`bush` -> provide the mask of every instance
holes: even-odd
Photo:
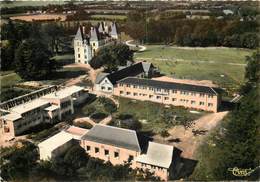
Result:
[[[75,125],[75,126],[87,129],[91,129],[92,127],[92,125],[90,123],[86,122],[76,122],[72,124]]]
[[[107,117],[108,115],[106,113],[98,112],[93,114],[89,117],[92,119],[96,121],[99,121]]]
[[[102,104],[104,107],[105,111],[111,114],[112,113],[117,111],[117,107],[115,103],[110,99],[105,97],[99,97],[98,100],[98,102]]]
[[[171,136],[170,135],[167,130],[162,130],[160,133],[160,135],[164,138]]]
[[[94,106],[87,106],[83,108],[84,115],[85,114],[88,116],[94,113],[96,110]]]

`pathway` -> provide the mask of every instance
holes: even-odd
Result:
[[[83,117],[81,118],[77,118],[72,121],[75,122],[87,122],[93,126],[97,124],[96,122],[89,117]],[[108,124],[112,121],[112,116],[110,115],[108,116],[99,122],[99,124],[109,125]]]
[[[146,50],[146,47],[142,45],[139,45],[131,43],[129,42],[133,42],[133,40],[129,40],[124,43],[130,47],[134,47],[137,48],[135,47],[141,48],[137,51],[142,52]]]

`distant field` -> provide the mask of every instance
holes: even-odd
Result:
[[[37,21],[41,21],[56,20],[65,21],[66,19],[66,15],[60,14],[37,14],[33,15],[29,15],[15,16],[10,17],[11,20],[19,20],[26,21],[30,22],[34,20]]]
[[[21,6],[45,6],[49,4],[64,4],[67,2],[63,1],[43,1],[35,0],[37,1],[33,0],[35,1],[30,0],[32,1],[19,1],[13,2],[3,3],[2,1],[0,7],[5,7],[9,8]]]
[[[160,69],[162,73],[180,78],[196,79],[201,80],[212,80],[216,83],[232,92],[236,90],[243,82],[245,65],[245,57],[251,55],[253,51],[249,50],[228,48],[180,48],[176,47],[154,46],[147,46],[147,50],[141,53],[135,53],[135,60],[143,59],[153,63]]]
[[[91,15],[92,18],[103,18],[113,20],[123,20],[127,18],[125,15]]]

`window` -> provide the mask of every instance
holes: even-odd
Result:
[[[120,90],[120,94],[123,94],[125,92],[121,91]]]
[[[143,86],[143,89],[147,89],[147,87],[145,86]]]
[[[114,158],[119,158],[119,152],[114,152]]]
[[[172,90],[172,93],[177,94],[177,90]]]
[[[197,104],[196,103],[196,102],[192,100],[191,103],[193,105]]]
[[[162,90],[160,88],[156,88],[156,91],[160,92]]]
[[[126,87],[130,87],[132,85],[128,84],[127,83]]]
[[[138,93],[133,93],[134,96],[138,96]]]
[[[153,91],[153,88],[152,87],[148,87],[150,88],[148,89]]]
[[[169,100],[169,97],[164,97],[164,100]]]
[[[126,92],[126,95],[131,95],[131,92]]]
[[[109,154],[109,150],[105,149],[104,152],[107,157]]]
[[[204,97],[206,95],[204,93],[200,93],[200,97]]]
[[[91,147],[89,146],[87,146],[87,151],[90,151],[91,149]]]
[[[122,82],[121,84],[120,82],[119,86],[123,86]]]
[[[143,94],[142,96],[147,96],[147,94]]]
[[[108,87],[108,90],[112,90],[112,88],[110,87]]]
[[[129,162],[131,162],[132,161],[134,157],[131,155],[129,155],[128,163]]]
[[[208,98],[213,98],[213,96],[214,95],[210,94],[209,93]]]
[[[199,105],[204,105],[204,102],[200,102]]]
[[[169,90],[168,89],[164,89],[164,92],[169,93]]]
[[[156,99],[161,99],[161,96],[156,96]]]
[[[80,54],[78,54],[78,58],[80,58]]]
[[[100,89],[105,90],[105,87],[103,86],[100,87],[102,88]]]
[[[153,98],[153,95],[149,95],[149,98]]]
[[[95,153],[99,153],[99,148],[95,147]]]
[[[213,107],[213,103],[208,103],[209,108],[210,107]]]
[[[173,103],[174,101],[178,101],[177,100],[176,98],[172,98]]]
[[[93,43],[93,46],[95,46],[95,43]]]
[[[80,50],[80,48],[78,48],[78,53]]]
[[[133,85],[133,88],[137,88],[137,85]]]
[[[191,93],[192,96],[196,96],[196,93],[195,92],[191,92]]]

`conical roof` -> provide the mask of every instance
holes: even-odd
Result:
[[[82,28],[80,25],[79,27],[75,37],[75,40],[79,40],[83,41],[83,35]]]

